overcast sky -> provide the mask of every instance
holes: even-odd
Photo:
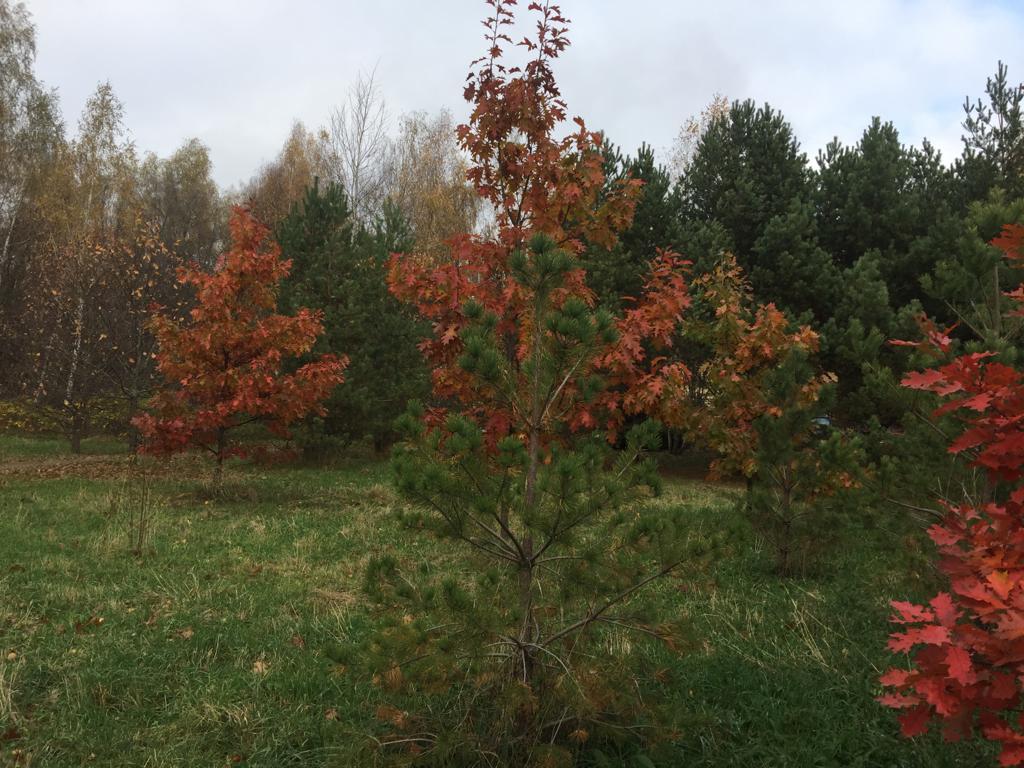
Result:
[[[1008,63],[1013,81],[1024,81],[1024,1],[1006,0],[562,0],[563,12],[572,20],[571,47],[558,62],[557,74],[570,110],[630,151],[644,140],[659,150],[668,148],[683,121],[706,105],[715,93],[767,102],[783,110],[811,158],[834,136],[854,142],[874,114],[893,121],[908,144],[928,137],[948,157],[958,154],[964,96],[979,97],[999,58]],[[199,137],[211,150],[216,180],[223,186],[240,183],[278,152],[295,118],[314,128],[322,124],[360,72],[374,69],[391,114],[444,107],[463,117],[462,87],[469,62],[483,52],[483,0],[28,0],[38,30],[37,75],[59,91],[66,122],[74,128],[83,103],[98,82],[109,80],[125,105],[128,128],[139,150],[168,155],[188,137]]]

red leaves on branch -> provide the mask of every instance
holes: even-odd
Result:
[[[966,455],[974,465],[985,468],[993,480],[1011,484],[1004,500],[980,504],[947,505],[945,519],[928,530],[941,555],[939,565],[950,581],[951,591],[934,597],[928,608],[895,601],[892,621],[902,626],[890,639],[890,649],[911,655],[912,667],[908,670],[890,670],[880,680],[890,691],[878,700],[898,710],[903,734],[909,737],[924,732],[932,719],[940,720],[946,737],[954,741],[976,732],[1001,744],[1000,765],[1024,765],[1024,717],[1018,714],[1024,670],[1024,484],[1024,378],[1019,370],[992,360],[993,353],[965,354],[938,368],[907,375],[902,385],[934,393],[945,399],[936,414],[957,414],[965,429],[950,445],[949,451]],[[1010,225],[993,242],[1012,260],[1020,259],[1024,228]],[[949,337],[931,327],[928,340],[938,357],[950,349]],[[1024,297],[1021,287],[1008,296]]]
[[[719,455],[710,468],[712,478],[740,474],[748,477],[753,474],[757,442],[755,419],[778,410],[766,400],[765,378],[795,349],[813,353],[818,347],[818,335],[807,326],[791,331],[789,320],[772,304],[763,305],[755,303],[749,283],[732,255],[727,255],[717,267],[694,283],[715,316],[702,327],[694,326],[692,332],[711,348],[711,356],[698,369],[703,394],[696,403],[681,393],[668,400],[662,414],[666,423],[683,429],[699,444],[708,446]],[[817,401],[822,386],[832,380],[828,374],[813,379],[799,391],[796,407]]]
[[[490,203],[495,215],[494,233],[487,237],[465,234],[450,240],[450,258],[441,262],[421,256],[393,254],[389,266],[389,286],[394,296],[413,305],[433,325],[433,336],[420,346],[433,367],[434,393],[440,400],[459,401],[461,410],[486,425],[491,444],[523,420],[506,404],[499,403],[480,380],[462,370],[457,362],[464,349],[459,336],[469,323],[464,311],[469,300],[497,318],[496,333],[503,339],[511,369],[520,372],[535,333],[551,333],[531,326],[533,290],[518,280],[509,262],[539,232],[569,254],[578,255],[587,244],[611,246],[632,219],[641,183],[632,179],[606,185],[600,134],[588,130],[582,118],[573,118],[576,128],[562,139],[553,134],[568,115],[552,71],[552,63],[567,46],[566,20],[556,5],[531,2],[527,8],[537,16],[535,36],[515,44],[529,54],[521,68],[505,65],[506,47],[514,44],[505,29],[513,23],[514,0],[491,0],[492,16],[486,21],[488,54],[474,63],[464,94],[472,109],[468,124],[458,126],[459,142],[473,161],[467,175],[479,196]],[[555,421],[564,421],[572,430],[603,428],[614,434],[628,413],[645,411],[667,391],[666,383],[687,376],[686,369],[651,354],[672,345],[672,332],[690,303],[684,273],[687,263],[671,252],[661,252],[654,258],[645,293],[617,324],[618,338],[573,374],[600,373],[607,386],[595,398],[582,398],[569,382],[560,389],[549,430],[557,431]],[[575,297],[592,306],[594,299],[581,268],[573,269],[550,298],[556,308]],[[433,412],[433,423],[440,423],[443,414]]]
[[[268,230],[240,206],[231,217],[232,248],[222,255],[213,274],[195,267],[179,270],[179,280],[196,291],[196,304],[187,323],[179,323],[158,311],[150,322],[159,345],[158,368],[169,386],[153,397],[149,411],[134,420],[146,440],[144,451],[156,453],[179,451],[195,445],[212,451],[220,464],[229,455],[244,455],[242,447],[228,443],[228,432],[253,421],[265,424],[275,436],[288,436],[288,426],[309,413],[322,411],[321,403],[341,380],[347,360],[326,355],[297,369],[294,373],[284,373],[286,361],[307,354],[322,331],[320,313],[301,308],[294,317],[276,314],[277,286],[290,270],[290,261],[280,259],[280,248],[268,238]]]
[[[998,362],[989,361],[993,354],[985,352],[963,355],[937,369],[908,374],[902,382],[904,386],[929,391],[947,399],[937,410],[936,414],[957,413],[965,425],[965,431],[950,444],[949,450],[952,454],[972,451],[971,462],[988,470],[994,478],[1011,481],[1019,480],[1024,462],[1024,431],[1020,428],[1024,415],[1024,378],[1020,371]]]
[[[605,195],[601,135],[588,130],[580,117],[572,118],[577,130],[562,138],[555,138],[554,131],[568,115],[552,70],[552,63],[568,45],[567,21],[556,4],[531,2],[527,8],[537,16],[535,38],[518,43],[529,55],[523,67],[508,67],[504,64],[505,46],[513,43],[503,29],[512,24],[515,0],[493,0],[493,15],[485,21],[489,55],[477,60],[467,79],[465,94],[471,108],[469,123],[458,127],[459,140],[473,162],[467,176],[480,195],[494,206],[501,245],[507,248],[519,247],[532,232],[544,232],[563,248],[578,252],[585,241],[610,246],[631,220],[641,182],[623,180],[613,194]]]
[[[690,378],[690,370],[681,362],[668,362],[656,353],[669,351],[674,344],[674,336],[691,302],[685,274],[690,264],[671,251],[660,250],[651,265],[642,294],[617,322],[618,337],[597,361],[597,367],[611,385],[594,404],[608,413],[606,427],[613,432],[620,428],[623,414],[657,414],[671,398],[684,387]],[[576,418],[591,416],[589,409],[580,409]]]

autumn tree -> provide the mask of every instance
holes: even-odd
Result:
[[[944,516],[928,530],[941,556],[937,566],[950,585],[925,605],[893,600],[892,622],[897,625],[888,645],[892,651],[909,655],[910,666],[887,670],[881,681],[888,691],[879,701],[900,711],[901,732],[908,738],[926,732],[931,722],[938,721],[947,740],[960,740],[978,734],[1000,745],[999,764],[1009,766],[1024,764],[1024,739],[1019,712],[1022,676],[1021,655],[1024,621],[1024,436],[1019,423],[1024,408],[1024,379],[1019,368],[1000,361],[995,351],[974,351],[951,358],[956,344],[949,332],[925,323],[926,336],[920,342],[900,342],[929,353],[938,365],[906,375],[903,386],[935,394],[940,400],[935,416],[953,415],[962,427],[947,449],[985,472],[989,481],[980,494],[943,500]],[[1024,258],[1024,226],[1008,225],[994,243],[1011,263],[1018,266]],[[1008,319],[1021,315],[1024,284],[1008,292]]]
[[[95,338],[89,341],[98,347],[99,374],[107,401],[117,414],[115,425],[127,429],[129,450],[134,453],[139,446],[139,434],[132,421],[155,386],[157,340],[149,322],[153,304],[161,305],[169,316],[179,320],[187,313],[191,298],[177,278],[177,270],[188,262],[182,255],[170,250],[164,243],[160,226],[146,221],[141,215],[134,233],[104,245],[102,252],[103,270],[97,304],[93,309]]]
[[[715,268],[694,280],[695,306],[683,330],[684,341],[693,356],[688,362],[694,374],[661,405],[664,423],[682,430],[691,445],[710,450],[714,457],[709,471],[712,478],[742,477],[748,490],[741,506],[756,530],[774,546],[777,571],[788,574],[813,564],[813,557],[835,538],[837,517],[850,498],[844,491],[856,484],[857,447],[837,433],[826,435],[821,420],[828,412],[834,377],[818,370],[812,357],[818,348],[818,336],[810,327],[795,325],[772,304],[757,304],[747,279],[732,257],[727,254]]]
[[[36,343],[32,345],[35,367],[25,384],[32,408],[40,419],[66,436],[73,452],[80,453],[82,440],[91,431],[96,408],[101,405],[106,388],[102,370],[104,340],[97,325],[98,315],[94,310],[103,305],[103,286],[109,242],[96,238],[83,237],[49,253],[49,263],[36,286],[33,314],[24,315],[46,331],[35,334]]]
[[[256,218],[274,228],[290,211],[293,205],[300,202],[306,190],[318,176],[324,175],[326,167],[323,143],[318,135],[308,129],[301,121],[296,121],[277,157],[271,162],[264,164],[242,192],[241,196]]]
[[[679,392],[666,401],[662,416],[666,422],[684,429],[697,442],[711,449],[716,456],[710,468],[712,477],[742,476],[749,479],[755,473],[756,433],[753,427],[755,420],[770,408],[765,399],[765,379],[794,350],[809,354],[817,350],[818,337],[808,326],[792,328],[789,320],[773,304],[759,304],[743,271],[729,253],[713,269],[694,280],[695,305],[685,328],[686,336],[698,350],[691,365],[698,388],[685,397]],[[814,402],[818,387],[812,386],[802,393],[804,402]]]
[[[159,158],[150,152],[139,167],[139,196],[144,218],[158,226],[160,238],[164,247],[204,266],[213,266],[219,244],[225,233],[226,220],[222,221],[223,208],[218,189],[212,178],[212,165],[208,148],[197,139],[189,139],[168,158]]]
[[[19,363],[28,355],[27,340],[20,332],[20,321],[31,289],[33,260],[42,249],[45,238],[38,201],[39,193],[55,154],[64,142],[55,94],[46,90],[34,73],[36,48],[35,31],[24,4],[1,0],[0,5],[0,393],[11,395],[17,391],[17,376],[25,367]]]
[[[677,179],[685,173],[697,151],[697,147],[701,139],[715,121],[724,118],[730,109],[730,101],[723,95],[717,92],[698,115],[691,115],[680,128],[673,143],[669,159],[669,167],[673,180]]]
[[[119,266],[109,256],[120,248],[119,243],[133,241],[138,227],[134,147],[125,134],[122,105],[108,84],[101,84],[85,105],[75,141],[58,148],[36,200],[44,218],[38,222],[45,239],[33,260],[31,285],[25,299],[22,318],[26,357],[32,363],[22,371],[21,392],[35,409],[67,435],[74,450],[78,450],[97,406],[103,406],[110,387],[103,370],[107,353],[99,313],[121,303],[111,299],[107,287]]]
[[[332,110],[328,126],[323,131],[323,155],[325,166],[324,178],[340,185],[346,190],[356,220],[367,227],[381,214],[383,202],[389,191],[388,168],[391,146],[388,111],[376,80],[375,72],[360,75],[350,88],[344,102]]]
[[[150,400],[149,411],[136,419],[148,452],[164,453],[199,447],[211,453],[216,461],[215,483],[221,484],[225,458],[245,455],[248,449],[233,439],[233,433],[242,426],[259,422],[280,438],[288,436],[288,427],[311,411],[322,410],[322,403],[341,380],[347,359],[327,355],[303,365],[290,374],[283,370],[290,359],[309,353],[322,329],[320,313],[300,308],[293,317],[276,313],[278,283],[288,274],[291,263],[280,259],[280,248],[268,238],[268,230],[243,209],[235,209],[231,222],[231,249],[222,254],[212,275],[194,266],[180,271],[179,280],[196,292],[196,304],[185,323],[164,312],[155,314],[151,323],[159,347],[156,366],[168,385]]]
[[[415,240],[417,252],[437,257],[448,253],[447,241],[458,234],[474,231],[481,208],[480,198],[466,179],[468,163],[459,146],[452,116],[446,110],[436,114],[414,113],[401,117],[397,136],[391,143],[387,159],[387,195],[407,221]]]
[[[653,719],[633,685],[625,684],[631,665],[604,652],[603,640],[616,633],[672,640],[672,627],[640,616],[642,589],[673,571],[688,555],[679,509],[651,510],[639,502],[656,481],[642,455],[658,441],[652,424],[630,430],[624,451],[614,456],[607,438],[621,428],[624,413],[640,410],[681,370],[645,356],[649,344],[666,343],[688,301],[680,261],[670,253],[657,257],[646,295],[621,319],[595,308],[578,257],[586,241],[611,245],[631,218],[638,185],[629,179],[606,191],[600,138],[576,118],[576,129],[563,139],[553,135],[566,116],[551,64],[567,46],[566,20],[555,5],[531,4],[537,22],[535,36],[521,42],[528,62],[520,69],[505,63],[514,3],[498,1],[488,22],[487,54],[475,64],[465,91],[471,120],[459,128],[460,142],[473,161],[468,174],[480,197],[494,207],[496,228],[493,237],[464,235],[454,240],[452,257],[439,262],[419,256],[394,256],[391,290],[417,306],[435,329],[424,349],[434,369],[434,394],[448,408],[413,409],[403,421],[408,440],[398,448],[394,464],[399,488],[413,506],[412,517],[453,544],[450,566],[410,570],[387,558],[373,561],[366,586],[395,618],[375,640],[370,657],[382,683],[397,695],[407,685],[430,691],[459,687],[430,707],[447,721],[425,723],[426,713],[405,717],[397,708],[381,707],[383,743],[461,764],[486,756],[495,765],[528,765],[567,760],[581,744],[597,750],[610,731]],[[653,695],[654,681],[641,685]]]

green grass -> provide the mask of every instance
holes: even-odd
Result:
[[[54,441],[7,437],[0,439],[0,766],[350,766],[367,739],[382,691],[331,659],[357,638],[373,632],[374,620],[359,592],[364,567],[372,555],[392,552],[408,560],[437,560],[442,550],[425,536],[409,536],[392,514],[400,503],[389,488],[387,465],[361,461],[321,468],[233,466],[228,494],[210,501],[197,480],[198,460],[185,458],[159,468],[154,490],[159,500],[154,533],[142,557],[130,555],[125,517],[112,502],[120,482],[115,471],[103,476],[85,459],[70,459]],[[650,666],[670,666],[676,708],[684,717],[671,766],[994,766],[993,750],[978,744],[944,745],[936,736],[911,742],[900,739],[894,715],[876,703],[878,673],[892,662],[885,650],[889,599],[927,596],[932,589],[928,546],[894,517],[879,527],[857,526],[819,578],[784,581],[768,573],[769,556],[752,535],[710,571],[682,572],[653,595],[666,608],[690,619],[695,645],[681,656],[648,649]],[[694,508],[694,525],[714,525],[735,514],[729,499],[734,491],[672,475],[665,502]],[[27,470],[35,462],[61,467],[39,478]],[[110,442],[86,448],[111,454]]]
[[[8,434],[0,434],[0,461],[37,457],[58,457],[70,454],[68,442],[57,438],[46,439]],[[82,440],[82,454],[87,455],[102,455],[107,456],[125,453],[125,440],[104,436],[95,436]]]

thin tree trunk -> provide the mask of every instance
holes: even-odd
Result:
[[[531,514],[536,502],[536,490],[540,459],[540,436],[542,412],[540,370],[540,307],[535,305],[531,356],[532,360],[531,405],[528,451],[528,467],[523,501],[526,514]],[[535,623],[534,619],[532,598],[533,580],[533,538],[528,531],[524,531],[519,577],[519,598],[522,621],[519,638],[521,643],[528,643]],[[523,681],[529,685],[533,670],[532,654],[523,648]]]
[[[17,202],[14,207],[11,221],[6,233],[3,245],[2,251],[0,251],[0,287],[2,287],[4,274],[9,257],[10,245],[24,193],[25,184],[23,184],[17,195]]]
[[[134,454],[138,452],[141,442],[139,431],[134,425],[133,420],[139,409],[139,398],[133,392],[128,399],[128,431],[127,436],[128,450],[129,454]]]
[[[224,463],[226,447],[226,430],[221,427],[218,431],[216,458],[216,463],[214,477],[214,484],[215,490],[219,492],[222,488],[224,471]]]
[[[76,409],[72,416],[69,438],[71,451],[75,454],[81,454],[82,450],[82,441],[84,430],[84,416]]]
[[[72,352],[72,357],[65,388],[65,402],[71,403],[74,392],[74,386],[77,372],[80,361],[83,338],[84,316],[84,307],[85,305],[84,296],[80,296],[76,304],[75,321],[75,334]]]

